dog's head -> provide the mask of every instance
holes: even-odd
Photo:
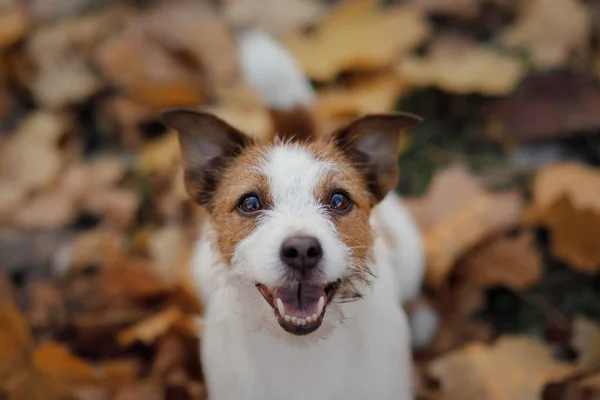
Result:
[[[318,329],[330,304],[360,299],[362,289],[372,274],[369,268],[373,241],[369,220],[371,210],[393,187],[397,180],[397,154],[401,131],[422,121],[419,117],[409,114],[372,115],[364,117],[328,136],[297,141],[278,138],[272,141],[257,141],[210,114],[187,110],[171,110],[162,114],[164,122],[178,132],[185,169],[185,185],[190,196],[209,211],[216,231],[216,244],[230,272],[254,284],[274,311],[274,317],[285,331],[298,335],[308,334]]]

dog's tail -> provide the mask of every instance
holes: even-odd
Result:
[[[254,87],[265,102],[270,111],[275,129],[274,134],[283,139],[296,139],[303,140],[317,133],[317,124],[314,109],[315,93],[309,81],[291,54],[278,42],[266,33],[260,30],[248,29],[239,32],[237,37],[239,48],[238,53],[243,76],[248,83]]]

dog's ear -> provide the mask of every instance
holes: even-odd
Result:
[[[348,158],[362,173],[375,203],[381,201],[396,184],[398,177],[398,169],[397,160],[401,135],[404,130],[423,122],[421,117],[407,113],[390,114],[370,115],[363,117],[344,127],[334,132],[332,137],[336,144]]]
[[[244,148],[251,143],[251,139],[246,135],[212,114],[197,111],[182,109],[165,110],[161,115],[163,122],[169,127],[177,131],[178,135],[185,173],[184,176],[186,189],[189,195],[200,205],[209,206],[221,172],[232,159],[241,153]]]

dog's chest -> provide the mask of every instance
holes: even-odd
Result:
[[[367,398],[388,399],[410,399],[410,360],[407,329],[403,314],[395,307],[384,307],[371,310],[368,315],[351,315],[343,326],[337,327],[329,338],[307,346],[299,346],[278,340],[263,332],[249,333],[245,325],[231,320],[212,325],[205,333],[203,339],[203,360],[212,398],[217,400],[226,399],[363,399]]]

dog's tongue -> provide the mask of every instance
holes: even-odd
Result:
[[[304,318],[317,313],[317,308],[319,300],[323,296],[326,300],[326,294],[323,288],[304,283],[298,283],[289,287],[277,288],[274,293],[274,299],[280,298],[285,306],[286,314],[300,318]]]

